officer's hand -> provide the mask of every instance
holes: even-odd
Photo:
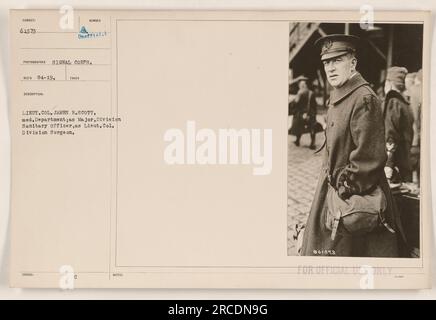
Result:
[[[303,113],[302,117],[303,117],[304,120],[306,120],[308,116],[307,113]]]

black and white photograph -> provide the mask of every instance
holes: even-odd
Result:
[[[431,168],[436,152],[430,145],[436,133],[432,117],[431,67],[434,8],[391,9],[369,4],[334,7],[330,4],[308,8],[249,9],[167,10],[55,7],[44,9],[23,8],[7,10],[5,77],[5,101],[10,135],[8,196],[3,241],[5,251],[0,256],[0,294],[14,298],[38,298],[41,289],[60,293],[96,289],[113,297],[119,292],[168,291],[214,292],[227,298],[229,290],[269,295],[274,291],[285,298],[335,297],[328,289],[347,298],[374,290],[395,296],[397,288],[418,298],[417,290],[434,288],[434,262],[432,198],[436,197]],[[172,304],[163,315],[267,315],[261,304],[229,304],[225,309]],[[428,289],[419,295],[427,298]]]
[[[420,258],[420,152],[423,58],[423,25],[416,23],[381,23],[377,24],[296,22],[290,23],[289,36],[288,174],[287,245],[288,256],[328,256],[394,258]]]

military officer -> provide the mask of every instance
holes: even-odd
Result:
[[[394,66],[388,69],[384,88],[386,95],[384,103],[385,135],[388,158],[385,169],[386,177],[394,182],[399,182],[403,181],[408,182],[412,182],[412,169],[411,165],[410,152],[414,135],[413,129],[414,119],[412,110],[404,95],[405,87],[405,79],[408,72],[406,68]]]
[[[356,52],[359,38],[348,35],[328,35],[317,40],[315,44],[321,48],[320,56],[328,81],[333,88],[328,103],[326,135],[323,165],[304,233],[301,255],[326,255],[368,257],[399,257],[398,245],[401,226],[395,205],[384,172],[384,167],[387,159],[382,111],[379,100],[368,83],[356,69],[357,65]],[[335,237],[332,237],[332,231],[326,227],[327,192],[330,185],[344,201],[353,195],[366,195],[379,186],[385,195],[387,207],[384,213],[384,223],[371,232],[360,235],[350,234],[339,224]]]
[[[411,165],[412,169],[416,174],[414,181],[419,183],[420,173],[420,141],[421,119],[422,97],[422,68],[416,74],[414,78],[414,82],[411,89],[410,101],[410,105],[412,112],[414,120],[413,127],[413,137],[410,155],[411,161]]]

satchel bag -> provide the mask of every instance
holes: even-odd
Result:
[[[378,185],[371,193],[364,195],[351,195],[348,199],[344,200],[340,198],[338,193],[330,184],[328,186],[326,215],[325,224],[327,229],[332,231],[330,239],[335,240],[340,221],[347,232],[353,235],[360,235],[368,233],[380,226],[383,225],[391,232],[396,233],[385,221],[383,214],[387,207],[387,202],[386,197],[382,189]]]

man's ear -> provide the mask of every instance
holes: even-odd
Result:
[[[352,64],[354,68],[355,71],[357,68],[357,62],[358,62],[356,57],[352,57]]]

